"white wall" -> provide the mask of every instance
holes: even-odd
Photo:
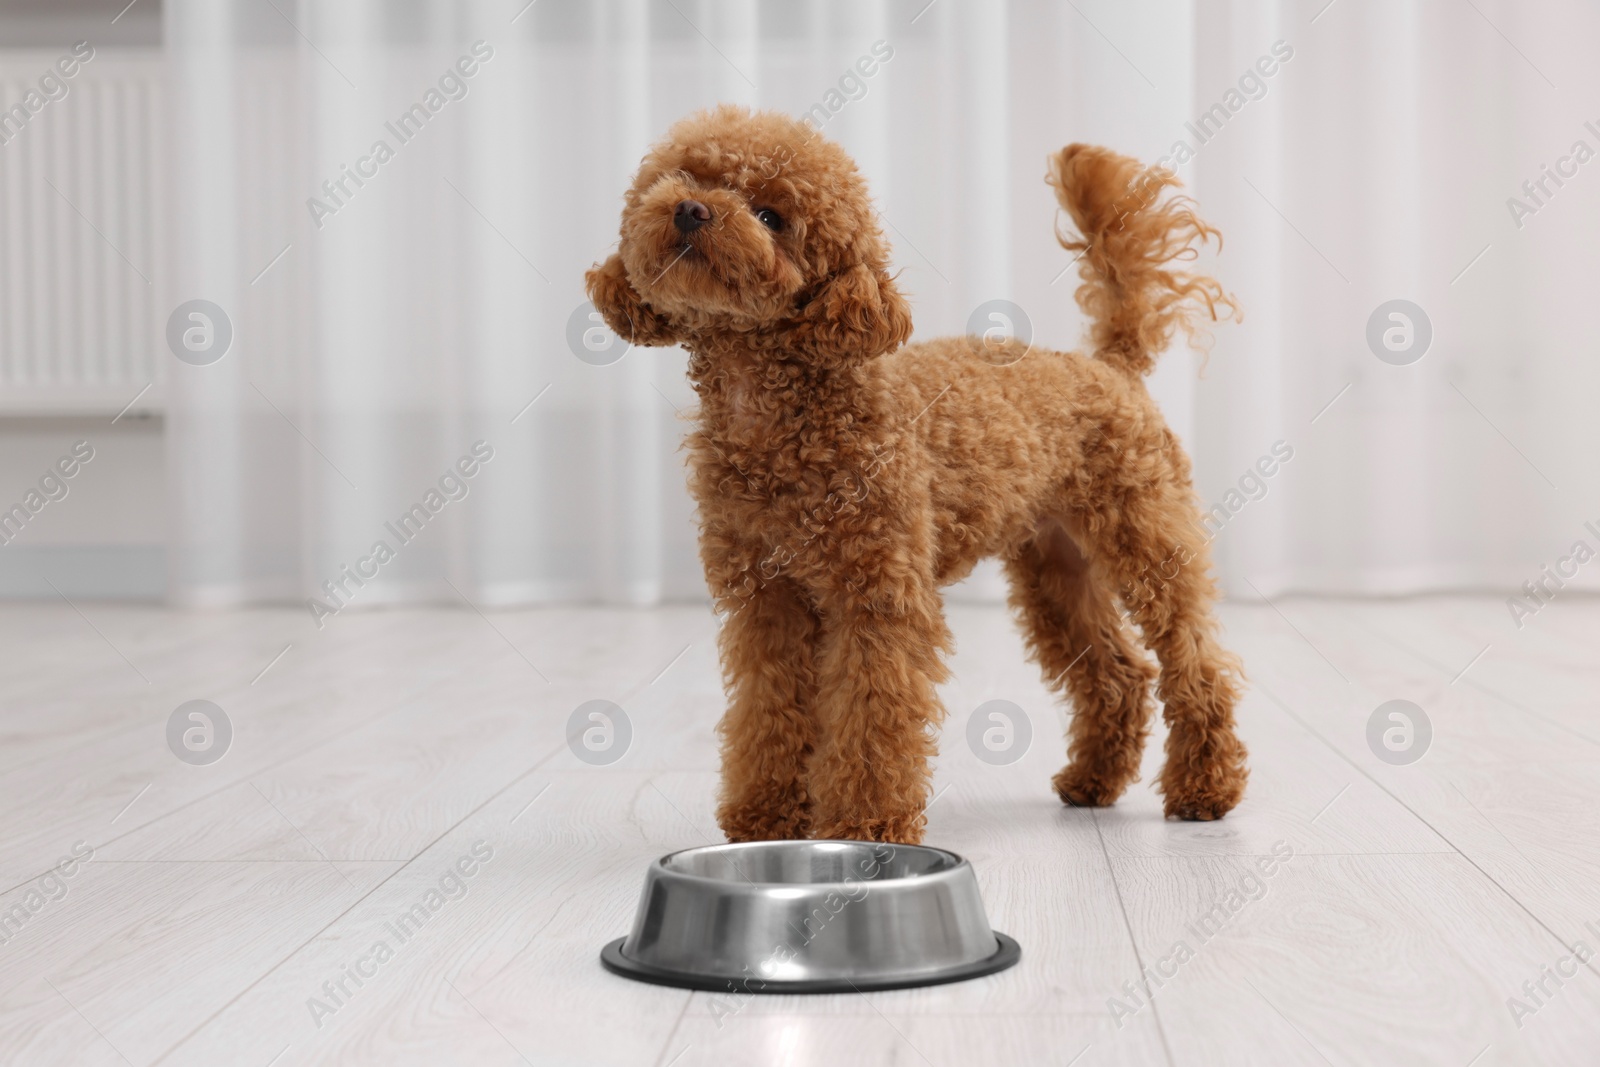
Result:
[[[166,526],[162,426],[160,418],[131,416],[112,424],[107,417],[0,418],[0,512],[27,503],[29,491],[40,492],[32,501],[45,497],[39,481],[80,442],[87,442],[94,455],[71,479],[62,479],[67,495],[47,502],[0,549],[0,597],[55,598],[51,583],[70,598],[158,598],[163,594]]]

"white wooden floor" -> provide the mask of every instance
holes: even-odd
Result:
[[[880,994],[719,1002],[716,997],[630,983],[600,969],[599,947],[628,929],[643,867],[661,853],[720,839],[712,818],[718,690],[707,610],[343,613],[318,633],[302,611],[201,614],[87,604],[0,608],[0,921],[0,1062],[31,1065],[564,1064],[936,1064],[1447,1064],[1600,1064],[1600,972],[1567,958],[1600,942],[1600,604],[1570,596],[1516,630],[1500,600],[1302,601],[1224,609],[1228,635],[1253,677],[1240,717],[1255,771],[1245,804],[1220,824],[1166,823],[1146,782],[1108,812],[1063,810],[1047,785],[1061,761],[1060,722],[1002,609],[954,608],[958,648],[929,840],[972,858],[994,923],[1024,946],[1016,969],[962,985]],[[563,743],[568,714],[595,697],[617,701],[633,722],[632,749],[612,766],[586,766]],[[963,739],[970,711],[989,699],[1012,699],[1033,717],[1032,750],[1008,767],[979,762]],[[216,701],[234,724],[230,751],[209,767],[179,763],[164,740],[172,709],[196,697]],[[1434,725],[1430,751],[1408,767],[1381,763],[1365,741],[1368,715],[1391,697],[1416,701]],[[384,925],[425,896],[475,846],[492,854],[404,945]],[[318,1019],[310,1006],[380,939],[398,948]],[[1232,892],[1237,912],[1209,939],[1191,926]],[[1249,875],[1274,846],[1294,854],[1260,882]],[[93,855],[65,878],[48,874],[77,844]],[[1151,1004],[1133,982],[1166,967]]]

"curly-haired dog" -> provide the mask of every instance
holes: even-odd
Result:
[[[646,158],[625,198],[619,251],[587,273],[587,291],[611,328],[634,345],[684,345],[701,409],[688,445],[707,579],[724,622],[719,639],[729,707],[718,729],[723,741],[719,821],[730,840],[812,837],[920,841],[950,641],[939,591],[989,555],[1003,559],[1033,656],[1075,706],[1068,763],[1053,784],[1068,805],[1109,806],[1137,776],[1150,716],[1153,669],[1136,647],[1119,601],[1160,661],[1158,689],[1170,730],[1161,782],[1167,815],[1208,821],[1237,804],[1246,785],[1245,749],[1234,733],[1239,664],[1216,641],[1210,608],[1214,592],[1187,459],[1140,381],[1178,327],[1232,304],[1213,280],[1169,269],[1214,233],[1182,198],[1158,198],[1175,178],[1099,148],[1071,144],[1052,159],[1049,181],[1083,237],[1060,241],[1081,256],[1079,302],[1092,319],[1093,356],[951,338],[906,346],[913,327],[862,179],[845,151],[785,116],[726,107],[680,121]]]

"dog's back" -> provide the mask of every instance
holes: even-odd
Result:
[[[1141,382],[1179,329],[1193,336],[1200,315],[1238,314],[1234,302],[1211,277],[1172,269],[1173,261],[1192,258],[1195,245],[1218,235],[1196,215],[1188,198],[1161,196],[1177,179],[1102,148],[1073,143],[1052,158],[1048,179],[1079,232],[1056,236],[1081,264],[1077,302],[1090,317],[1090,354],[1056,351],[1014,338],[965,336],[910,344],[882,359],[876,369],[917,462],[925,465],[937,513],[941,584],[961,579],[984,556],[1005,556],[1036,535],[1041,516],[1080,511],[1082,495],[1105,489],[1093,472],[1103,464],[1137,472],[1147,463],[1188,465]]]

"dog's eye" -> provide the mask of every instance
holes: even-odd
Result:
[[[771,208],[759,208],[755,213],[758,220],[775,233],[783,228],[783,220],[780,214]]]

